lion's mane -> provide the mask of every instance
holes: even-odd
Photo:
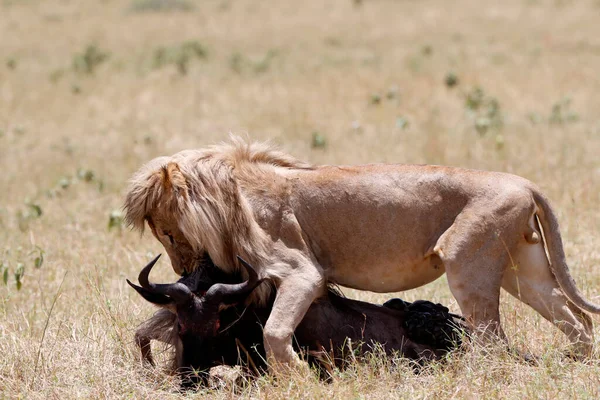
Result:
[[[268,142],[250,143],[237,136],[231,136],[230,141],[202,149],[182,151],[171,156],[155,158],[140,168],[131,179],[124,205],[126,223],[133,228],[143,232],[146,220],[151,213],[158,211],[177,219],[179,228],[197,254],[206,251],[218,266],[227,272],[237,272],[245,276],[245,272],[235,256],[240,255],[254,265],[262,277],[275,279],[286,272],[269,269],[271,241],[255,220],[254,214],[238,176],[261,176],[274,172],[273,169],[314,169],[311,165],[296,159],[278,149]],[[262,303],[269,297],[269,285],[261,285],[254,298]]]

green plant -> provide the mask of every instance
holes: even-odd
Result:
[[[167,65],[175,65],[178,71],[182,75],[187,75],[191,61],[195,59],[206,59],[208,56],[208,52],[205,46],[197,41],[188,41],[178,45],[166,47],[160,47],[155,50],[153,57],[153,68],[161,68]]]
[[[123,227],[124,219],[123,213],[119,210],[114,210],[110,212],[109,216],[108,229],[109,231],[114,229],[119,230]]]
[[[571,104],[571,100],[569,97],[565,97],[553,104],[550,115],[548,121],[552,124],[561,124],[573,122],[579,120],[579,116],[574,112],[570,109]]]
[[[71,86],[71,92],[74,94],[80,94],[82,90],[80,85],[76,83],[73,83]]]
[[[327,143],[326,139],[324,135],[316,131],[312,133],[311,147],[314,148],[325,148],[327,144]]]
[[[77,73],[88,74],[93,74],[98,66],[107,60],[109,56],[109,53],[100,49],[100,48],[93,44],[86,47],[82,52],[75,55],[73,59],[73,68]]]
[[[0,275],[5,286],[9,284],[11,274],[13,276],[16,287],[18,291],[22,288],[26,271],[26,266],[33,264],[33,266],[37,269],[41,268],[44,262],[45,251],[40,247],[36,245],[34,248],[28,251],[19,246],[15,248],[6,248],[3,255],[0,259]],[[12,260],[12,264],[15,268],[11,268],[11,258]]]
[[[0,262],[0,274],[1,272],[4,285],[7,285],[8,283],[9,272],[8,267],[4,262]]]
[[[63,191],[65,191],[71,187],[76,185],[82,182],[87,183],[96,183],[99,191],[102,191],[104,184],[102,180],[97,178],[93,170],[81,167],[77,169],[75,176],[65,175],[60,177],[55,185],[44,192],[48,198],[53,198],[61,195]]]
[[[243,55],[240,53],[236,51],[229,58],[229,65],[232,70],[238,74],[241,74],[244,66],[245,61]]]
[[[94,180],[95,176],[94,172],[92,170],[83,168],[79,168],[77,171],[77,175],[78,179],[86,182],[90,182]]]
[[[482,88],[478,87],[475,87],[466,94],[465,105],[468,114],[473,121],[474,127],[480,135],[484,135],[491,129],[498,129],[502,127],[504,122],[503,116],[501,111],[500,104],[496,98],[486,95]]]
[[[42,217],[43,211],[40,205],[30,200],[25,200],[25,209],[22,209],[17,212],[17,217],[20,231],[26,231],[28,227],[30,221]]]
[[[396,127],[403,130],[408,128],[409,124],[408,120],[404,117],[402,116],[400,116],[396,118],[396,124],[395,122]]]
[[[228,60],[230,68],[237,74],[242,74],[247,69],[258,75],[267,72],[271,67],[272,63],[279,55],[279,51],[276,49],[270,49],[261,58],[252,58],[246,57],[238,51],[233,52]]]
[[[389,100],[397,99],[399,96],[399,89],[397,85],[391,85],[386,94],[386,98]]]
[[[535,112],[531,112],[527,114],[527,117],[530,122],[535,125],[536,124],[541,123],[544,119],[541,115]]]
[[[503,135],[501,134],[497,134],[495,138],[496,149],[499,150],[503,149],[505,145],[505,140]]]
[[[280,53],[274,49],[270,49],[261,59],[254,63],[253,69],[255,73],[259,74],[267,71],[270,69],[271,63],[278,55]]]
[[[445,83],[447,87],[451,88],[457,85],[458,85],[459,81],[458,77],[456,73],[452,71],[451,71],[447,73],[445,79]]]
[[[6,61],[6,65],[8,69],[12,70],[16,69],[17,63],[17,62],[15,58],[10,58]]]
[[[58,186],[63,189],[67,189],[71,184],[71,180],[67,177],[61,177],[58,182]]]
[[[480,108],[483,103],[485,95],[483,91],[480,87],[474,87],[471,91],[467,93],[465,103],[465,105],[469,110],[476,111]]]
[[[29,201],[25,203],[27,204],[28,210],[27,214],[34,218],[37,218],[42,216],[43,212],[41,206],[35,203]]]
[[[376,93],[370,96],[370,104],[375,105],[379,105],[381,102],[382,98],[380,94]]]
[[[49,79],[52,83],[56,83],[64,76],[65,72],[65,70],[63,69],[56,69],[51,72],[48,77]]]
[[[24,276],[25,272],[25,266],[23,263],[19,262],[16,267],[14,274],[17,290],[20,290],[22,286],[22,280]]]
[[[35,249],[31,253],[37,256],[34,259],[34,267],[40,269],[44,262],[44,257],[45,251],[41,248],[39,246],[35,246]]]
[[[183,11],[185,12],[193,10],[194,6],[191,2],[184,0],[137,0],[133,1],[129,9],[134,12],[162,12]]]

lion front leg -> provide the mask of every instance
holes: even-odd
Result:
[[[294,268],[292,273],[281,280],[278,286],[276,297],[272,310],[264,328],[264,341],[268,362],[271,370],[277,370],[281,365],[296,366],[303,366],[298,356],[294,351],[292,345],[292,337],[296,328],[302,320],[313,301],[325,293],[326,287],[324,278],[317,267],[308,262],[299,268]]]

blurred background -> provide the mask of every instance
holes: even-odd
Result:
[[[133,278],[149,257],[163,250],[149,233],[142,237],[122,226],[121,204],[128,179],[146,160],[226,140],[230,131],[257,140],[270,139],[295,156],[314,163],[351,164],[378,162],[443,164],[516,173],[536,182],[551,199],[559,215],[571,269],[584,293],[593,298],[600,290],[599,260],[600,136],[600,6],[599,0],[514,0],[498,1],[388,0],[271,1],[255,0],[44,0],[0,0],[0,277],[0,383],[9,395],[93,395],[100,386],[111,396],[147,393],[133,384],[139,376],[130,371],[136,359],[131,354],[133,329],[153,310],[125,285],[124,277]],[[511,331],[543,330],[540,342],[521,334],[524,345],[540,351],[542,342],[550,342],[556,331],[526,308],[518,308],[507,323]],[[427,298],[457,307],[442,278],[436,283],[401,295],[407,299]],[[163,259],[156,279],[172,280],[176,277]],[[390,296],[348,291],[351,296],[379,302]],[[72,375],[63,370],[79,362],[89,367]],[[552,384],[571,390],[568,380]],[[106,365],[120,365],[113,371],[106,371]]]

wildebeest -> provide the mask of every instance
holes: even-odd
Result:
[[[157,313],[158,318],[140,329],[136,335],[144,358],[152,363],[149,343],[151,338],[171,342],[176,345],[178,372],[187,377],[184,382],[193,383],[198,376],[197,371],[204,372],[216,365],[235,365],[244,363],[257,373],[265,369],[265,353],[262,337],[262,329],[270,314],[272,303],[268,307],[244,306],[243,302],[257,286],[264,282],[249,264],[240,259],[250,278],[242,283],[216,283],[211,285],[203,272],[211,269],[199,269],[174,284],[156,284],[149,281],[148,276],[158,256],[141,271],[138,278],[141,287],[126,281],[147,300],[172,312]],[[461,343],[460,317],[450,313],[446,307],[425,301],[410,303],[397,299],[390,300],[382,306],[346,298],[331,289],[325,297],[314,303],[295,333],[296,349],[302,350],[311,364],[344,366],[347,354],[364,354],[377,345],[388,354],[398,352],[409,359],[418,360],[437,359]],[[160,330],[171,329],[173,337],[165,340]]]

